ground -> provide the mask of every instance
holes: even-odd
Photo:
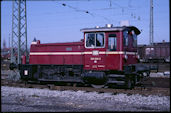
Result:
[[[163,111],[170,112],[170,95],[168,96],[151,95],[145,96],[138,94],[129,94],[115,93],[117,94],[109,93],[86,92],[84,91],[70,91],[72,90],[61,91],[45,89],[27,88],[19,88],[15,87],[1,86],[1,111],[4,112],[66,112],[68,111],[73,112],[73,111],[77,112],[90,111],[88,112],[95,111],[158,111]],[[160,73],[151,73],[149,79],[144,82],[150,86],[151,86],[167,88],[170,88],[170,64],[162,68],[166,69],[167,73],[166,74]],[[9,63],[3,65],[3,63],[1,63],[1,80],[3,79],[7,79],[9,76],[10,72],[7,67],[8,67],[7,64],[9,65]]]
[[[94,92],[74,91],[69,91],[71,90],[63,91],[58,91],[46,89],[24,88],[10,87],[6,86],[2,86],[1,89],[1,104],[2,112],[60,112],[73,111],[77,112],[84,111],[165,111],[169,112],[170,110],[170,96],[159,96],[155,95],[143,96],[138,94],[134,95],[130,95],[119,93],[121,94],[101,93]]]

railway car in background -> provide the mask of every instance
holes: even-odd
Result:
[[[138,53],[140,56],[140,61],[143,62],[148,62],[150,63],[157,62],[155,63],[160,62],[170,62],[170,42],[166,42],[164,41],[159,43],[155,43],[152,45],[139,45],[138,48]]]
[[[149,68],[143,65],[137,65],[139,59],[137,51],[137,37],[140,33],[137,27],[131,26],[124,26],[114,27],[110,24],[108,24],[104,27],[87,28],[81,29],[84,35],[84,39],[78,42],[56,43],[47,43],[41,44],[39,40],[32,42],[30,49],[29,59],[29,63],[26,63],[24,58],[22,64],[18,66],[20,71],[21,79],[28,81],[28,80],[37,81],[51,81],[56,82],[77,83],[81,83],[90,85],[96,88],[99,87],[103,87],[107,85],[122,84],[130,88],[134,87],[134,85],[140,82],[144,73],[148,76],[150,72]]]
[[[10,48],[2,48],[1,51],[1,60],[6,60],[4,59],[9,60],[10,58]]]

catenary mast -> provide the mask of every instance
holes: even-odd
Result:
[[[150,45],[153,45],[153,0],[150,0],[150,30],[149,34],[150,40]]]
[[[14,0],[12,3],[12,31],[11,48],[11,63],[18,65],[21,64],[21,59],[22,55],[25,55],[26,57],[26,59],[28,59],[27,44],[27,25],[26,8],[26,0]]]

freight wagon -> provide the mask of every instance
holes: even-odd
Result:
[[[64,82],[69,83],[81,83],[90,85],[94,87],[103,87],[107,85],[124,84],[127,88],[131,88],[135,85],[140,82],[144,75],[149,75],[150,71],[149,68],[143,65],[138,65],[137,63],[139,59],[137,51],[137,37],[140,33],[137,27],[131,26],[122,26],[114,27],[108,23],[105,27],[85,28],[80,30],[84,33],[84,39],[78,42],[56,43],[46,43],[42,44],[39,40],[32,42],[30,49],[29,59],[29,63],[26,63],[25,57],[23,57],[22,62],[23,63],[18,66],[20,71],[21,77],[22,80],[42,81]]]
[[[139,45],[138,48],[138,53],[140,56],[140,61],[145,62],[170,62],[170,42],[162,42],[160,43],[155,43],[152,45]]]

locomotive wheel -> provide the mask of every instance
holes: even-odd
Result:
[[[104,85],[98,85],[92,84],[90,85],[94,88],[102,88],[106,86]]]

